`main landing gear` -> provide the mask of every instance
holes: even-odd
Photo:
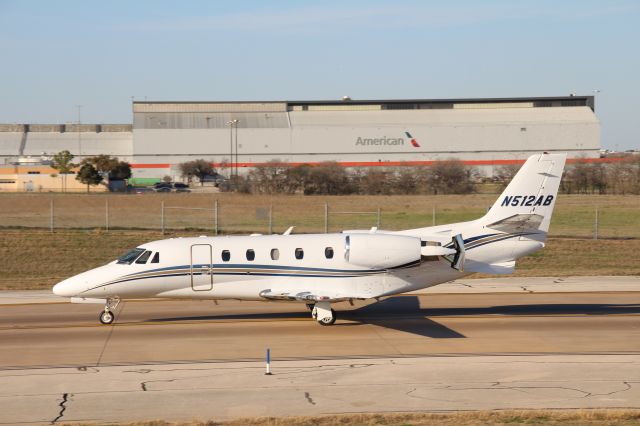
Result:
[[[312,317],[317,320],[319,324],[325,326],[329,326],[334,324],[336,320],[336,315],[335,311],[331,307],[330,302],[318,302],[313,305],[312,313]]]
[[[108,298],[103,312],[101,312],[99,316],[99,320],[102,324],[107,325],[112,324],[115,319],[115,316],[111,310],[115,310],[121,300],[118,298]]]

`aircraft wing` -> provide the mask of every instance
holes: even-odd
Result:
[[[295,291],[289,292],[277,291],[273,291],[270,289],[259,292],[260,297],[270,300],[297,301],[312,303],[323,301],[328,302],[336,302],[354,299],[354,297],[348,297],[344,295],[334,294],[325,291],[316,293],[313,293],[309,291]]]

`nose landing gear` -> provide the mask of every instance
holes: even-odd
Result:
[[[313,306],[312,313],[312,317],[317,320],[319,324],[325,326],[329,326],[334,324],[336,320],[336,315],[335,311],[331,307],[330,302],[318,302]]]
[[[118,298],[108,298],[103,312],[101,312],[99,316],[99,320],[102,324],[107,325],[112,324],[115,319],[115,316],[111,310],[115,310],[121,300]]]

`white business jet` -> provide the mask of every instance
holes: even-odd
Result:
[[[291,234],[291,227],[285,234],[217,237],[173,238],[143,244],[110,263],[69,278],[55,285],[52,290],[56,295],[70,297],[72,302],[106,304],[98,319],[104,324],[111,324],[115,318],[113,311],[121,300],[147,298],[230,299],[301,302],[307,304],[314,318],[322,325],[333,325],[337,315],[331,307],[332,303],[382,297],[421,289],[460,278],[471,273],[507,274],[515,271],[515,260],[543,248],[567,155],[543,153],[529,157],[499,198],[482,218],[472,221],[400,231],[356,230],[333,234]]]

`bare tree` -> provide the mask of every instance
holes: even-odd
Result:
[[[477,171],[473,167],[467,166],[459,160],[454,159],[450,159],[445,161],[439,161],[430,166],[427,178],[427,184],[432,193],[437,194],[466,194],[475,192],[475,186],[474,181],[477,175]]]
[[[506,188],[506,187],[520,169],[521,165],[511,164],[506,164],[508,165],[503,165],[496,168],[493,176],[495,181],[500,187],[502,189]]]

